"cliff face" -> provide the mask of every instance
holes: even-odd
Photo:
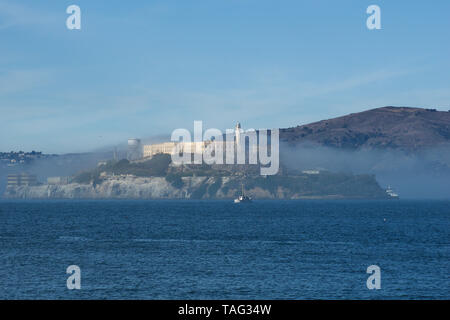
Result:
[[[193,178],[186,187],[182,189],[178,189],[174,187],[163,178],[159,177],[147,178],[125,177],[127,178],[108,179],[97,185],[91,184],[81,184],[75,183],[64,185],[45,185],[28,187],[24,186],[6,190],[5,197],[8,198],[33,199],[91,199],[114,198],[132,199],[165,198],[184,198],[188,197],[187,190],[189,185],[194,185],[202,182],[203,178]]]
[[[131,176],[108,178],[98,184],[82,184],[74,183],[66,185],[47,185],[11,188],[6,191],[4,197],[12,199],[230,199],[236,197],[241,191],[241,177],[183,177],[178,185],[162,177],[140,178]],[[386,194],[379,186],[373,176],[339,176],[333,175],[331,179],[328,174],[311,177],[307,176],[289,177],[254,177],[245,179],[246,193],[255,199],[287,199],[320,198],[330,199],[341,198],[385,198]],[[327,183],[332,179],[333,183]]]

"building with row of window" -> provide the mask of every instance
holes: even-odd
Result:
[[[22,173],[18,174],[9,174],[7,177],[7,188],[10,188],[22,186],[34,186],[38,184],[37,178],[36,175],[34,175],[26,173]]]
[[[213,150],[217,150],[221,149],[224,154],[228,150],[236,150],[236,147],[240,145],[241,141],[241,136],[242,132],[240,123],[238,122],[235,127],[235,130],[233,140],[229,141],[215,141],[207,140],[209,141],[187,142],[167,142],[155,144],[143,145],[142,150],[142,158],[150,158],[157,154],[175,154],[176,152],[180,153],[203,154],[208,146]]]

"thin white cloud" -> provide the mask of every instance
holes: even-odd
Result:
[[[51,24],[57,22],[58,17],[56,15],[49,12],[43,11],[36,7],[31,8],[31,7],[22,5],[9,1],[0,1],[0,30],[18,26],[31,25],[38,25]]]
[[[372,72],[360,75],[353,76],[348,78],[340,79],[337,81],[329,83],[308,85],[301,89],[304,89],[303,97],[310,97],[322,95],[354,89],[363,86],[368,85],[373,83],[390,79],[398,77],[404,76],[411,73],[411,71],[383,70],[378,70]]]
[[[263,128],[284,127],[315,121],[331,115],[342,109],[341,115],[351,112],[359,111],[370,103],[363,99],[358,89],[378,81],[384,81],[406,74],[401,72],[376,71],[362,76],[354,76],[334,82],[322,83],[295,83],[290,79],[278,76],[275,82],[254,80],[249,86],[238,89],[231,89],[196,91],[188,91],[175,88],[169,89],[154,88],[150,89],[144,85],[133,89],[134,94],[126,95],[112,94],[104,95],[94,90],[87,92],[77,92],[65,91],[48,93],[32,99],[17,101],[13,98],[14,106],[4,110],[0,99],[0,108],[2,115],[0,122],[2,136],[6,138],[10,135],[23,137],[52,136],[58,133],[61,141],[68,137],[77,137],[72,146],[87,144],[91,147],[99,147],[106,142],[113,143],[113,138],[131,136],[140,135],[145,136],[170,132],[178,127],[191,128],[193,120],[203,120],[206,127],[231,128],[237,120],[244,122],[245,127]],[[39,84],[39,72],[16,71],[0,77],[0,87],[4,84],[3,92],[15,92]],[[319,104],[324,95],[333,102],[319,110],[312,109],[308,103]],[[97,133],[109,137],[103,140],[91,139]],[[353,103],[346,104],[346,99],[364,101],[357,106]],[[68,151],[69,146],[61,144],[61,149]],[[54,141],[54,147],[57,152],[58,142]]]
[[[33,69],[29,70],[12,70],[0,73],[0,98],[5,95],[13,93],[23,92],[35,87],[40,86],[48,82],[51,77],[51,72],[47,70],[37,69]],[[1,109],[1,103],[0,106]]]
[[[270,120],[274,116],[278,116],[284,112],[290,112],[294,109],[304,104],[306,100],[328,97],[348,92],[354,92],[354,90],[377,82],[385,81],[406,75],[410,72],[381,70],[365,74],[353,76],[328,83],[295,82],[291,79],[283,78],[278,74],[276,82],[255,80],[256,85],[240,89],[231,89],[200,91],[168,90],[155,90],[147,91],[147,94],[161,105],[170,107],[172,111],[169,115],[178,121],[182,112],[186,113],[182,118],[196,116],[203,116],[212,119],[216,122],[229,122],[237,117],[241,119],[260,119],[265,117]]]

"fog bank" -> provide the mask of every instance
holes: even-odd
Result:
[[[283,165],[292,170],[306,170],[310,169],[327,170],[335,172],[345,172],[357,174],[367,173],[375,175],[381,187],[385,188],[389,185],[397,191],[402,198],[450,199],[450,144],[416,153],[409,153],[397,150],[380,150],[366,149],[354,151],[349,151],[305,143],[294,147],[286,144],[280,146],[281,161]]]

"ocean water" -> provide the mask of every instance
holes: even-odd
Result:
[[[395,201],[257,201],[253,203],[236,205],[228,201],[0,201],[0,299],[450,299],[450,201]],[[366,268],[371,265],[378,265],[381,270],[381,290],[368,290]],[[68,290],[66,269],[71,264],[81,268],[81,290]]]

